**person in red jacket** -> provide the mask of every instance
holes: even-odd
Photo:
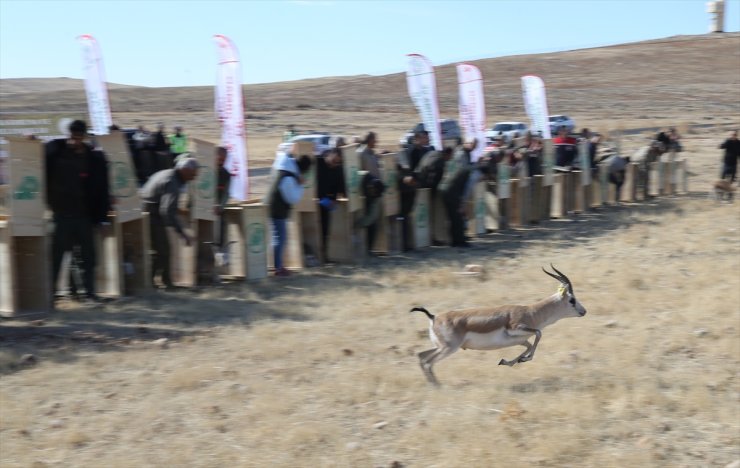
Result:
[[[568,135],[568,131],[565,126],[561,126],[558,131],[558,136],[553,139],[553,146],[555,147],[556,157],[556,166],[567,168],[574,166],[577,154],[577,140],[573,137]]]

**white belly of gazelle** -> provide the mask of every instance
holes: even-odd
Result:
[[[486,333],[466,332],[461,348],[465,349],[488,350],[503,348],[518,345],[524,343],[533,334],[525,334],[517,336],[511,336],[507,330],[505,328]]]

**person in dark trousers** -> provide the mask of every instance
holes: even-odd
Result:
[[[375,179],[382,180],[380,159],[377,154],[375,149],[378,138],[376,133],[371,131],[367,133],[361,144],[356,150],[359,155],[361,170],[366,171]],[[356,223],[366,228],[366,246],[367,254],[371,256],[373,255],[372,249],[374,245],[379,222],[379,206],[380,201],[378,197],[365,196],[365,215]]]
[[[346,194],[345,181],[343,166],[343,157],[341,148],[333,148],[326,151],[316,159],[317,195],[319,202],[321,220],[322,246],[322,261],[328,261],[328,240],[330,229],[331,213],[335,208],[336,201],[339,196]]]
[[[163,285],[166,289],[173,289],[174,285],[171,278],[170,247],[167,231],[168,226],[173,228],[182,238],[189,247],[193,239],[186,233],[178,216],[178,205],[179,195],[186,189],[186,184],[197,176],[199,165],[194,158],[184,158],[179,161],[174,169],[165,169],[153,174],[142,188],[141,193],[145,211],[149,212],[151,245],[154,252],[152,263],[152,282],[158,274]]]
[[[450,222],[451,247],[468,247],[471,245],[466,241],[464,232],[465,226],[463,215],[464,207],[463,203],[465,191],[471,171],[470,154],[477,144],[473,141],[459,146],[454,155],[446,164],[444,174],[438,188],[441,197]]]
[[[172,159],[173,159],[170,153],[170,145],[167,137],[165,134],[165,125],[160,123],[158,126],[158,130],[153,137],[152,150],[154,154],[154,172],[166,169],[169,169],[173,167]]]
[[[273,165],[275,170],[273,180],[267,194],[267,200],[273,228],[273,248],[275,271],[275,276],[289,276],[289,272],[284,266],[283,257],[287,236],[287,220],[293,205],[299,202],[303,194],[303,176],[310,168],[312,162],[309,156],[303,155],[296,161],[293,156],[298,149],[293,145],[289,154],[280,154]]]
[[[217,204],[215,208],[216,213],[219,217],[219,233],[218,242],[219,248],[223,253],[226,248],[226,236],[224,210],[229,199],[229,191],[231,178],[231,174],[224,166],[228,152],[227,148],[221,146],[216,148],[216,157],[218,170],[216,196]]]
[[[414,207],[418,182],[418,176],[417,169],[424,155],[435,149],[429,145],[429,135],[427,131],[416,131],[414,134],[412,145],[408,146],[399,156],[399,182],[400,204],[400,216],[402,219],[402,230],[403,250],[408,251],[412,250],[412,238],[413,236],[410,215]]]
[[[451,147],[447,147],[440,151],[430,151],[425,154],[417,167],[418,179],[418,183],[421,188],[430,188],[430,206],[435,207],[438,191],[438,187],[443,177],[446,162],[451,158],[453,150]],[[432,224],[436,224],[436,209],[432,209],[430,212]],[[432,239],[432,245],[437,246],[445,245],[444,243],[434,237]],[[436,233],[432,230],[432,237]]]
[[[736,130],[730,133],[729,138],[724,141],[719,147],[720,149],[724,149],[723,166],[721,174],[721,179],[729,179],[732,184],[736,179],[738,160],[740,157],[740,141],[738,138],[738,131]]]
[[[619,205],[621,197],[621,190],[626,178],[626,169],[630,162],[630,157],[622,157],[619,155],[612,155],[608,161],[608,181],[615,185],[615,204]]]
[[[570,171],[573,166],[577,164],[577,140],[569,135],[566,126],[561,126],[558,132],[558,136],[552,140],[556,156],[556,165],[563,170]]]
[[[71,138],[53,140],[45,145],[45,158],[47,203],[53,213],[54,231],[52,242],[52,289],[56,283],[59,275],[64,254],[72,251],[75,246],[79,247],[79,257],[83,272],[83,281],[86,297],[93,301],[100,301],[95,289],[95,270],[96,256],[94,240],[95,226],[106,223],[108,214],[111,210],[111,197],[109,187],[107,162],[104,154],[85,141],[87,126],[84,121],[76,120],[69,127]]]

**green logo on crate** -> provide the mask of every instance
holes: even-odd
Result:
[[[247,240],[249,252],[255,254],[263,253],[265,250],[265,228],[263,223],[250,223],[247,228]]]
[[[214,178],[215,180],[214,171],[210,167],[204,166],[199,167],[199,172],[197,184],[197,188],[199,197],[205,199],[210,199],[214,197]]]
[[[304,177],[304,183],[303,185],[304,189],[310,190],[313,186],[313,180],[314,182],[316,176],[315,173],[314,164],[312,164],[311,167]]]
[[[475,212],[475,216],[479,218],[483,218],[484,217],[486,212],[486,208],[484,200],[480,197],[477,201]]]
[[[386,189],[388,194],[391,195],[395,192],[397,186],[398,180],[398,174],[394,171],[389,171],[387,175],[386,182]]]
[[[350,176],[350,192],[357,195],[358,191],[360,182],[359,177],[358,168],[355,166],[349,166]]]
[[[21,182],[18,186],[16,191],[14,192],[13,197],[16,200],[32,200],[37,198],[40,188],[40,184],[38,178],[34,176],[24,176]]]
[[[418,228],[422,229],[427,227],[429,215],[428,208],[427,204],[423,203],[418,205],[415,215],[416,223]]]
[[[135,194],[136,190],[133,179],[133,175],[128,164],[121,162],[114,162],[112,166],[113,192],[116,197],[125,198],[131,197]]]

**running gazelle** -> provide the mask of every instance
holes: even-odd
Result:
[[[460,349],[489,350],[521,345],[527,349],[511,361],[501,360],[498,365],[512,366],[517,363],[530,361],[533,357],[541,336],[541,330],[563,318],[570,317],[581,317],[586,314],[586,310],[575,297],[572,284],[566,275],[559,271],[551,264],[554,274],[542,269],[545,273],[561,283],[556,293],[531,305],[503,305],[494,307],[454,310],[435,316],[422,307],[413,307],[410,312],[420,311],[426,314],[430,320],[429,336],[435,347],[418,354],[422,370],[431,384],[439,384],[432,370],[433,365]],[[528,340],[532,335],[536,336],[532,344]]]

